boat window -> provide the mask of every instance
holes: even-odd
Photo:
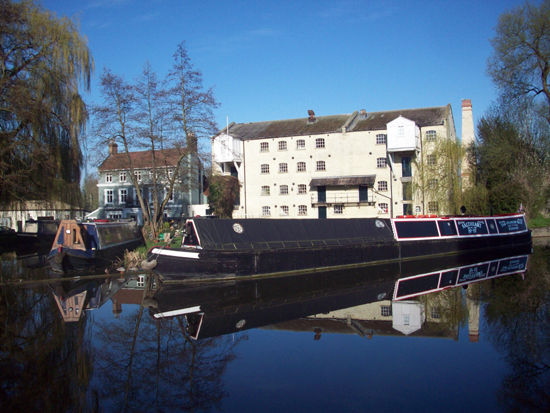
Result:
[[[399,238],[417,238],[438,237],[439,235],[437,227],[435,221],[419,221],[415,220],[407,221],[395,221],[395,227]]]
[[[438,224],[440,230],[441,236],[450,236],[457,235],[457,231],[453,220],[447,220],[445,221],[439,221]]]
[[[473,219],[469,220],[457,220],[456,222],[458,229],[459,235],[473,235],[488,234],[488,229],[485,220],[481,219]]]

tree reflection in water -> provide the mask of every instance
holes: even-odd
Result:
[[[550,411],[550,248],[536,248],[534,253],[530,258],[528,269],[524,281],[520,276],[504,277],[495,281],[490,288],[484,288],[484,301],[486,301],[485,318],[488,328],[489,340],[500,353],[504,354],[511,371],[504,379],[498,395],[500,402],[510,411],[538,411],[545,412]]]
[[[228,394],[224,391],[222,379],[229,363],[236,359],[234,348],[249,336],[241,335],[236,339],[231,336],[218,337],[193,342],[186,333],[184,317],[157,320],[151,317],[142,307],[130,312],[116,322],[108,321],[98,321],[96,328],[94,375],[100,383],[99,395],[102,403],[111,405],[108,410],[129,412],[154,410],[201,411],[208,411],[215,407],[220,408],[222,399]]]
[[[86,404],[86,392],[91,378],[92,366],[90,343],[90,337],[86,335],[86,320],[82,319],[77,323],[65,324],[60,316],[59,311],[48,288],[25,288],[3,285],[0,289],[0,409],[3,413],[35,411],[46,412],[84,411]],[[11,259],[5,253],[2,258],[0,275],[3,281],[13,277],[26,281],[37,276],[37,271],[32,272],[17,265],[15,258]]]

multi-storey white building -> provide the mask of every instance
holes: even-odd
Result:
[[[312,110],[308,117],[293,119],[238,124],[232,123],[212,139],[212,160],[214,171],[237,176],[242,185],[239,201],[232,217],[313,218],[392,217],[405,214],[425,214],[439,212],[437,203],[413,199],[412,185],[414,170],[413,161],[437,139],[457,139],[451,107],[447,106],[368,113],[363,110],[348,114],[316,117]],[[436,162],[428,156],[428,162]]]

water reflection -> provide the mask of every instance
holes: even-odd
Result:
[[[394,299],[396,282],[437,274],[441,277],[448,269],[473,268],[477,264],[506,262],[512,256],[515,260],[530,251],[503,251],[496,256],[477,255],[363,267],[352,270],[312,273],[276,278],[210,283],[173,282],[163,283],[148,274],[104,274],[54,278],[47,267],[40,267],[40,258],[28,259],[5,253],[1,260],[0,331],[0,406],[2,411],[71,411],[75,410],[132,411],[158,410],[201,411],[223,409],[224,401],[230,395],[223,378],[230,365],[239,362],[239,346],[250,338],[245,331],[256,328],[272,331],[307,332],[315,342],[333,334],[352,336],[362,339],[426,337],[458,341],[461,329],[467,326],[468,342],[480,341],[480,325],[488,325],[483,334],[506,360],[511,371],[503,380],[498,396],[505,410],[548,410],[550,351],[549,273],[550,248],[538,248],[528,259],[526,272],[510,274],[470,283],[467,288],[452,288],[425,295],[409,294]]]

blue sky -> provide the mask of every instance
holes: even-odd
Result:
[[[451,104],[459,137],[461,132],[461,100],[471,98],[475,122],[481,117],[496,97],[495,88],[486,74],[486,62],[492,51],[489,39],[493,36],[498,17],[504,11],[522,4],[524,0],[430,1],[368,1],[362,0],[302,1],[126,0],[43,0],[44,7],[61,15],[78,17],[82,33],[87,36],[96,67],[91,94],[85,97],[89,102],[99,99],[97,83],[104,66],[130,80],[140,73],[146,60],[150,62],[160,77],[164,76],[172,63],[172,56],[178,44],[185,39],[188,52],[196,68],[202,70],[205,87],[213,86],[215,95],[221,106],[215,113],[221,129],[227,120],[239,123],[305,117],[309,108],[318,116],[349,113],[358,110],[376,111],[437,106]]]

